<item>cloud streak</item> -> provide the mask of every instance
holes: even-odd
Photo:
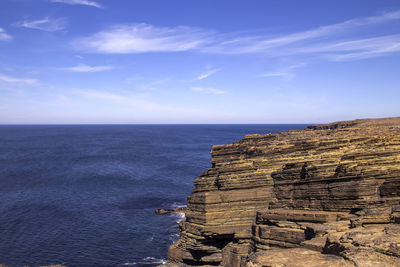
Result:
[[[271,73],[266,73],[259,76],[262,77],[280,77],[289,76],[290,74],[291,73],[283,72],[269,72]]]
[[[265,73],[261,75],[258,76],[261,77],[284,77],[288,79],[290,79],[294,77],[296,75],[292,72],[296,69],[301,68],[307,65],[307,63],[300,63],[296,64],[290,65],[277,71]]]
[[[47,17],[45,18],[40,20],[28,21],[18,22],[14,24],[15,26],[45,31],[52,32],[59,31],[65,29],[66,25],[67,25],[67,21],[65,18],[53,19]]]
[[[210,70],[206,72],[199,75],[196,79],[197,80],[202,80],[209,77],[219,71],[221,70],[219,69],[213,69],[211,70]]]
[[[95,72],[99,72],[106,71],[114,69],[114,67],[112,66],[91,66],[82,64],[80,65],[70,67],[60,68],[60,70],[71,72],[83,72],[81,73],[87,72],[91,73]]]
[[[297,53],[317,53],[326,54],[328,58],[329,58],[335,61],[341,61],[361,59],[385,55],[393,53],[400,51],[400,34],[396,35],[391,35],[379,37],[362,39],[355,40],[324,44],[320,44],[298,49]]]
[[[98,8],[102,8],[102,5],[95,1],[83,0],[51,0],[51,2],[58,3],[62,3],[72,5],[83,5],[90,6]]]
[[[9,76],[2,74],[0,74],[0,81],[1,81],[9,83],[18,83],[30,85],[36,84],[38,81],[37,79],[27,78],[18,78]]]
[[[232,54],[261,53],[274,54],[276,49],[289,46],[298,43],[306,46],[309,41],[318,39],[322,37],[328,37],[350,31],[354,31],[359,27],[384,23],[400,19],[400,10],[392,12],[386,13],[379,16],[374,16],[363,18],[358,18],[345,21],[340,23],[319,27],[315,29],[270,38],[262,36],[253,36],[243,37],[225,41],[214,46],[207,47],[206,51],[213,53]]]
[[[145,53],[148,52],[176,52],[193,50],[198,49],[209,42],[208,37],[210,33],[199,29],[188,27],[177,27],[173,28],[161,27],[157,27],[141,23],[143,24],[125,25],[116,26],[88,37],[79,39],[72,43],[77,50],[82,50],[87,52],[111,54]]]
[[[209,87],[193,87],[189,90],[197,92],[201,92],[211,94],[218,95],[225,94],[228,92],[226,91]]]
[[[12,39],[11,35],[7,34],[4,29],[0,27],[0,41],[7,41],[12,40]]]
[[[170,28],[166,27],[158,27],[147,24],[118,25],[84,38],[77,39],[72,44],[75,49],[89,53],[116,54],[127,54],[161,52],[177,52],[192,51],[201,53],[220,54],[261,54],[271,57],[291,56],[307,54],[323,55],[326,60],[352,60],[385,55],[398,52],[398,35],[375,36],[372,38],[354,39],[355,33],[361,28],[400,20],[400,9],[376,16],[357,18],[334,24],[319,27],[314,29],[272,37],[265,35],[242,36],[234,33],[228,34],[219,34],[213,31],[184,26]],[[213,70],[197,76],[197,80],[204,79],[217,72]],[[270,76],[279,76],[283,73],[276,73]],[[367,46],[369,41],[373,41],[373,45]]]

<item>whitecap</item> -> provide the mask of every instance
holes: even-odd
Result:
[[[165,259],[160,259],[153,257],[146,257],[136,262],[129,262],[118,265],[119,266],[140,266],[144,265],[157,264],[157,265],[162,264],[166,264],[167,262],[167,260]]]
[[[175,234],[171,234],[169,237],[169,239],[173,242],[171,243],[175,243],[177,240],[178,242],[178,240],[180,236],[178,233],[173,233]]]
[[[185,219],[185,213],[176,213],[173,215],[177,217],[176,223],[178,223]]]
[[[181,208],[186,206],[186,204],[178,203],[179,202],[175,202],[171,204],[171,209]]]

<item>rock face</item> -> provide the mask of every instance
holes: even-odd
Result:
[[[212,167],[195,180],[193,193],[189,196],[185,220],[180,223],[180,239],[170,247],[168,258],[170,266],[195,265],[250,266],[400,266],[400,118],[358,120],[311,126],[304,130],[262,135],[249,135],[234,144],[212,146]]]

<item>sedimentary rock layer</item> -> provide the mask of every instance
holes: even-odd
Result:
[[[304,130],[262,135],[249,135],[234,144],[212,146],[212,167],[195,180],[193,193],[189,196],[185,220],[180,223],[181,238],[169,248],[169,262],[190,265],[257,266],[271,266],[282,264],[284,253],[300,258],[306,255],[322,262],[331,262],[331,266],[362,266],[363,262],[355,258],[367,258],[358,255],[368,255],[367,251],[373,249],[371,256],[375,262],[400,264],[398,252],[394,252],[399,240],[397,235],[388,233],[400,220],[396,207],[400,202],[400,118],[387,118],[350,121],[311,126]],[[360,236],[371,234],[375,231],[382,234],[379,240],[395,244],[384,248],[375,247],[367,244],[358,252],[340,242],[351,239],[340,234]],[[329,244],[335,244],[344,249],[334,251]],[[386,213],[373,213],[378,208],[384,209]],[[358,229],[357,235],[350,229]],[[365,225],[375,225],[374,229]],[[339,238],[332,233],[339,234]]]

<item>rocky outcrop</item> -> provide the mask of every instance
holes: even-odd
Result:
[[[168,257],[169,265],[279,266],[400,266],[400,118],[358,120],[311,126],[304,130],[262,135],[249,135],[234,144],[212,146],[212,167],[195,180],[193,193],[189,196],[185,220],[180,223],[180,239],[170,247]]]
[[[186,211],[186,206],[184,207],[180,207],[173,209],[169,209],[163,208],[157,209],[155,210],[155,214],[162,214],[179,213],[185,213]]]

